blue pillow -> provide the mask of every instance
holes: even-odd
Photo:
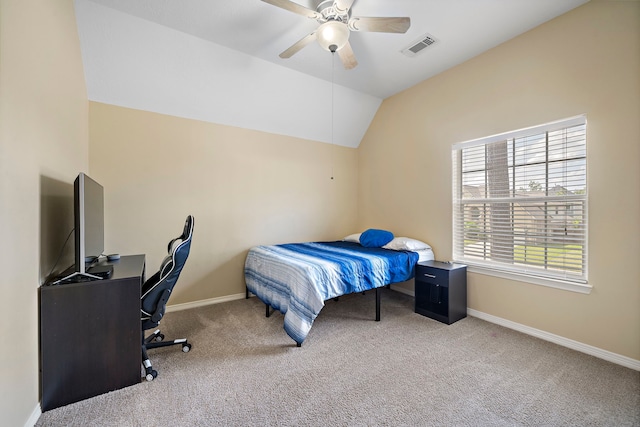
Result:
[[[361,245],[365,247],[375,248],[376,247],[381,247],[385,245],[393,240],[394,236],[390,231],[375,229],[368,229],[362,233],[359,239]]]

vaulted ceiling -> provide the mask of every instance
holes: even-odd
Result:
[[[346,71],[339,59],[313,42],[288,59],[279,58],[279,54],[319,26],[317,21],[258,0],[76,0],[76,13],[89,100],[166,114],[353,147],[358,146],[382,100],[469,59],[588,1],[580,0],[355,0],[351,16],[410,17],[411,25],[406,33],[351,32],[349,40],[359,65]],[[426,36],[436,41],[413,57],[402,54],[403,50]],[[315,10],[319,0],[296,0],[299,5]]]

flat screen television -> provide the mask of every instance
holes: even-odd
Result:
[[[75,255],[74,272],[58,281],[69,281],[99,279],[104,278],[104,275],[95,275],[89,269],[104,251],[104,189],[101,185],[84,173],[80,173],[74,182],[74,209]]]
[[[86,273],[86,266],[102,255],[104,248],[104,190],[102,186],[84,173],[80,173],[74,183],[74,207],[75,229],[75,261],[76,271],[80,273]]]

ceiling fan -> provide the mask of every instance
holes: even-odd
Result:
[[[351,16],[351,8],[355,0],[326,0],[319,3],[315,11],[289,0],[261,0],[264,2],[318,21],[321,25],[314,31],[304,37],[280,54],[280,58],[289,58],[315,40],[326,50],[337,53],[346,69],[351,69],[358,65],[349,41],[350,31],[397,33],[404,33],[410,28],[410,17],[363,17]]]

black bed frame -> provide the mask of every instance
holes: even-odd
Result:
[[[375,288],[376,298],[376,316],[375,321],[380,321],[380,302],[381,300],[380,287]],[[266,317],[268,318],[272,312],[269,304],[265,303],[266,309]],[[250,298],[249,297],[249,289],[245,286],[246,295],[246,299]],[[332,299],[337,302],[340,297],[336,297]],[[296,343],[296,347],[301,347],[301,343]],[[362,294],[365,295],[366,291],[363,291]],[[390,288],[390,285],[386,285],[387,288]]]

